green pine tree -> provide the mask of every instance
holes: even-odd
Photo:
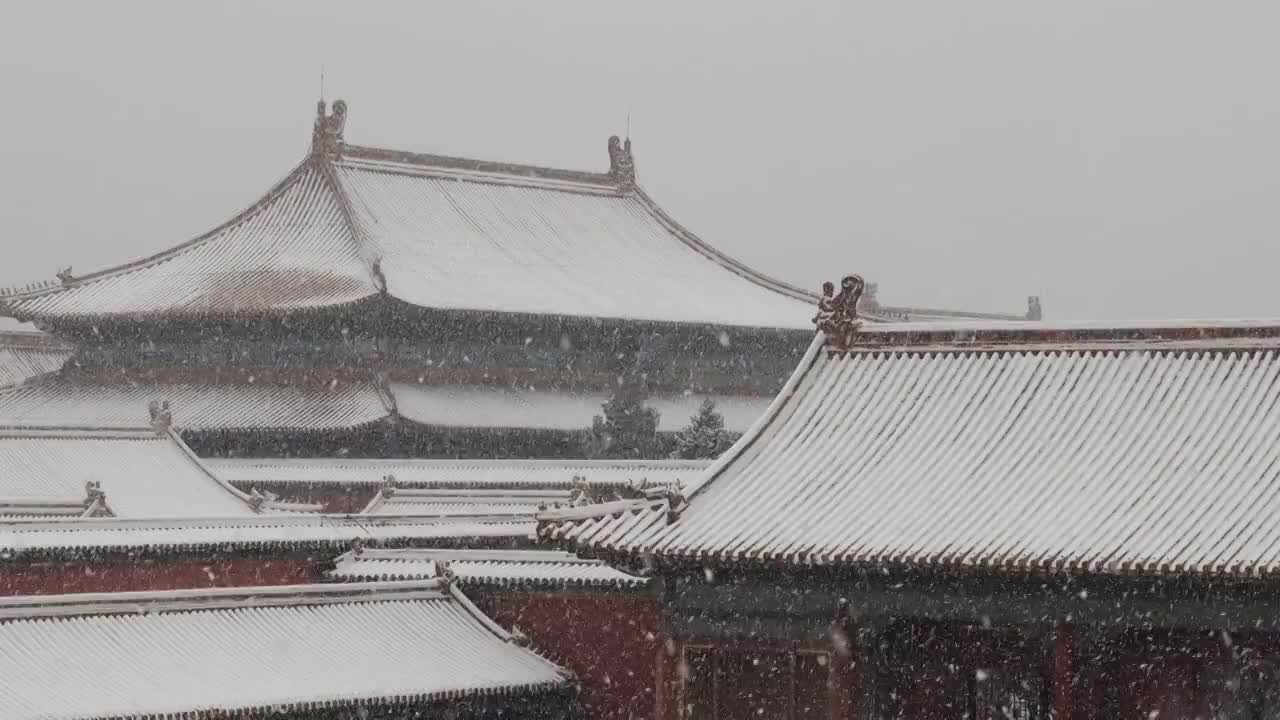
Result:
[[[589,457],[600,458],[649,458],[659,451],[660,443],[657,433],[657,428],[660,415],[657,410],[644,404],[647,397],[642,382],[631,377],[624,379],[613,396],[602,405],[603,414],[594,417],[586,448]]]
[[[726,450],[734,441],[734,435],[725,430],[723,416],[716,411],[715,403],[708,397],[701,404],[697,412],[691,417],[688,425],[675,436],[675,449],[672,454],[672,458],[689,459],[709,459],[717,457]]]

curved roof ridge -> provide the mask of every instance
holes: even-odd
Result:
[[[302,605],[316,603],[394,601],[425,596],[434,599],[445,599],[447,590],[443,580],[433,578],[407,581],[379,581],[344,583],[316,583],[296,585],[250,586],[46,595],[9,596],[0,599],[0,617],[7,620],[29,617],[61,617],[82,615],[135,614],[178,611],[183,612],[229,608],[268,607],[290,604]]]
[[[697,486],[688,493],[685,501],[690,501],[700,494],[766,432],[773,422],[790,402],[815,361],[826,346],[826,335],[819,330],[815,335],[795,369],[763,414],[721,455],[701,474]]]
[[[757,271],[711,245],[683,226],[661,208],[646,191],[637,185],[634,190],[636,196],[647,210],[676,237],[693,249],[724,268],[770,290],[786,295],[792,298],[816,303],[819,294],[806,291],[800,288]]]
[[[329,155],[325,153],[312,153],[323,181],[333,195],[341,217],[349,230],[358,255],[364,263],[371,282],[381,295],[388,291],[380,269],[380,255],[374,252],[374,243],[353,208],[350,194],[339,176],[335,171]]]
[[[150,255],[74,278],[61,284],[44,287],[35,290],[6,293],[0,290],[0,310],[4,309],[3,304],[13,300],[23,300],[53,294],[156,265],[177,257],[219,236],[222,232],[246,221],[271,205],[312,167],[312,155],[308,155],[255,202],[218,225],[178,245]]]
[[[912,306],[907,306],[888,304],[878,304],[877,309],[889,314],[907,318],[904,322],[919,322],[936,319],[954,321],[981,321],[985,320],[1006,322],[1013,321],[1025,321],[1031,319],[1027,313],[1020,314],[1008,313],[976,312]]]
[[[185,443],[176,429],[170,426],[164,429],[164,436],[178,447],[183,456],[193,463],[204,476],[224,491],[243,503],[255,513],[260,513],[262,508],[255,501],[253,496],[237,488],[215,472]]]
[[[479,174],[488,176],[503,175],[526,180],[531,179],[551,180],[561,182],[588,184],[616,189],[621,186],[615,178],[606,173],[558,168],[538,165],[485,160],[465,157],[415,152],[368,146],[344,144],[339,161],[352,160],[392,163],[423,168],[438,168]]]
[[[634,194],[648,211],[675,236],[696,251],[727,270],[765,288],[798,300],[816,303],[819,297],[818,293],[807,290],[759,271],[705,241],[677,221],[660,206],[641,186],[635,185]],[[876,322],[904,322],[917,315],[992,320],[1023,320],[1024,316],[1011,314],[979,313],[869,303],[864,307],[860,307],[862,318]]]

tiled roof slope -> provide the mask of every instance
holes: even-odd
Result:
[[[252,384],[215,383],[199,384],[165,383],[99,383],[60,377],[0,391],[0,423],[130,428],[146,421],[148,404],[153,401],[170,401],[176,425],[185,430],[321,430],[353,428],[385,418],[389,412],[380,390],[372,383],[346,383],[330,385],[258,383]]]
[[[402,421],[430,427],[503,428],[568,431],[587,429],[608,397],[604,395],[546,391],[520,392],[491,387],[429,386],[400,383],[382,384],[373,379],[334,383],[260,381],[255,383],[233,382],[182,383],[174,382],[99,382],[66,374],[43,378],[15,388],[0,388],[0,422],[66,426],[133,427],[146,418],[146,405],[153,400],[170,401],[176,422],[183,430],[272,430],[315,431],[358,428],[396,415]],[[659,431],[672,432],[685,427],[702,396],[654,396],[645,403],[661,412]],[[729,430],[741,433],[768,405],[767,398],[713,396]]]
[[[448,489],[424,489],[384,487],[370,502],[362,514],[378,515],[442,517],[455,516],[490,516],[516,519],[523,518],[531,522],[539,510],[559,504],[569,504],[572,491],[553,489],[494,489],[472,488]]]
[[[81,323],[107,318],[140,319],[252,316],[347,305],[382,295],[423,308],[767,328],[806,329],[813,294],[760,274],[708,245],[667,216],[643,190],[611,173],[578,172],[394,151],[346,144],[318,148],[255,205],[209,233],[160,254],[110,269],[10,294],[0,308],[17,319]],[[892,308],[868,308],[871,315],[902,319]]]
[[[150,518],[204,516],[246,516],[255,514],[246,495],[219,480],[172,434],[151,429],[123,430],[84,429],[75,430],[24,427],[0,429],[0,496],[8,502],[25,501],[29,504],[81,497],[85,508],[98,492],[110,513],[118,517]],[[92,485],[86,498],[86,485]]]
[[[1103,328],[1091,326],[956,327],[937,324],[879,328],[856,334],[849,352],[828,352],[820,335],[777,400],[758,425],[707,471],[704,483],[685,501],[638,502],[550,513],[540,532],[606,550],[676,559],[880,567],[929,567],[1021,572],[1267,575],[1280,571],[1280,348],[1280,322],[1232,322]]]
[[[20,384],[60,370],[74,354],[74,348],[47,335],[37,332],[8,332],[0,331],[0,388]]]
[[[384,583],[6,598],[0,600],[0,673],[7,679],[0,688],[0,716],[10,720],[79,720],[87,718],[162,718],[220,716],[285,707],[298,711],[338,707],[379,706],[502,695],[567,692],[570,673],[515,643],[513,637],[479,612],[465,596],[438,580],[407,583]]]
[[[651,580],[623,573],[600,561],[583,559],[562,551],[516,549],[494,550],[421,548],[417,549],[371,549],[348,552],[338,558],[333,569],[326,574],[329,578],[341,581],[422,579],[449,576],[465,586],[496,587],[518,589],[606,588],[615,589],[640,589],[648,586]]]
[[[667,218],[641,190],[623,191],[609,176],[581,173],[573,181],[483,172],[459,168],[432,156],[387,152],[348,146],[334,167],[359,227],[376,249],[390,296],[421,307],[765,327],[804,327],[806,294],[769,280],[721,256]]]
[[[525,542],[533,538],[533,520],[512,522],[491,518],[410,518],[326,515],[297,513],[265,514],[251,517],[162,518],[158,519],[96,518],[68,522],[63,520],[0,520],[0,558],[14,558],[25,554],[57,557],[89,551],[166,554],[259,549],[321,548],[338,552],[358,542],[372,547],[383,543],[397,546],[434,544],[457,540],[473,544],[491,541],[500,543]]]
[[[581,477],[594,486],[624,486],[646,482],[665,485],[683,481],[687,484],[697,477],[710,461],[702,460],[627,460],[519,459],[505,460],[391,459],[211,459],[204,461],[222,478],[238,485],[269,484],[303,484],[361,486],[381,485],[389,474],[401,488],[537,488],[570,490],[573,486],[573,478]]]
[[[300,165],[252,207],[211,232],[167,251],[126,265],[77,278],[45,290],[15,296],[9,306],[20,319],[78,319],[119,316],[200,316],[319,308],[349,304],[377,294],[377,289],[360,255],[353,234],[323,167],[309,160]]]

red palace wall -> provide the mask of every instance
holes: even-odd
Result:
[[[654,657],[659,644],[659,613],[656,598],[631,595],[582,595],[519,593],[491,593],[477,599],[479,606],[504,628],[517,627],[528,636],[533,649],[575,672],[581,683],[581,700],[589,716],[596,720],[626,720],[652,717],[654,706]]]
[[[54,561],[30,563],[11,563],[0,566],[0,596],[61,594],[70,593],[147,591],[264,585],[283,585],[319,582],[323,563],[309,558],[279,559],[253,558],[215,560],[165,559],[133,561],[127,559],[111,562]]]

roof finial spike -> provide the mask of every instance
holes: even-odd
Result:
[[[325,70],[323,60],[320,65],[320,81],[319,98],[323,103],[325,96]]]

